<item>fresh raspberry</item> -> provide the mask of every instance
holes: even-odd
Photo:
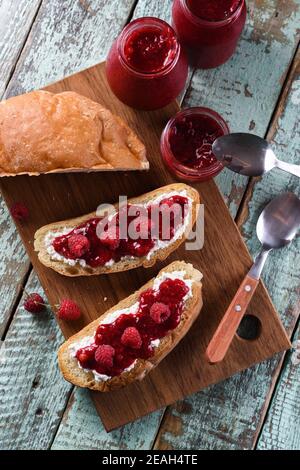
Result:
[[[112,346],[108,345],[100,345],[97,349],[95,353],[95,359],[97,363],[106,368],[111,368],[113,365],[113,361],[115,353],[115,349]]]
[[[78,306],[75,302],[69,299],[63,299],[60,304],[60,306],[57,312],[57,315],[60,319],[65,320],[76,320],[80,318],[81,314],[80,308]]]
[[[116,250],[118,247],[120,243],[119,236],[119,230],[117,227],[113,226],[108,228],[108,229],[101,233],[100,238],[101,243],[106,246],[110,248],[112,250]]]
[[[155,323],[160,324],[164,322],[170,317],[171,313],[169,306],[165,304],[160,302],[156,302],[151,306],[150,311],[150,315],[152,319]]]
[[[121,338],[121,343],[126,346],[135,349],[140,349],[142,345],[142,340],[139,331],[134,327],[129,327],[124,330],[124,331]]]
[[[29,312],[33,313],[37,313],[41,312],[44,308],[45,307],[45,303],[42,297],[37,293],[32,293],[30,294],[29,294],[24,303],[24,308]]]
[[[76,357],[82,365],[84,365],[93,360],[94,358],[95,352],[97,348],[97,346],[92,345],[84,348],[79,349],[76,354]]]
[[[20,202],[17,202],[10,208],[10,212],[12,216],[15,220],[19,222],[23,222],[27,220],[29,216],[29,210],[24,204]]]
[[[180,279],[170,280],[172,279],[167,279],[161,283],[159,297],[162,302],[166,302],[174,304],[180,302],[189,291],[189,287]]]
[[[86,254],[90,247],[90,243],[88,239],[88,238],[81,234],[75,234],[68,238],[68,247],[70,251],[71,255],[77,258],[81,258],[84,254]]]

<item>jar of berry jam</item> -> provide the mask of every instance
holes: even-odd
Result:
[[[238,41],[244,27],[246,19],[246,5],[245,0],[174,0],[172,13],[173,25],[181,43],[187,50],[191,64],[195,67],[204,69],[216,67],[226,62],[232,55],[235,51]]]
[[[208,108],[200,107],[195,107],[184,110],[176,114],[167,124],[162,134],[161,141],[161,151],[164,162],[169,170],[180,179],[187,181],[206,181],[216,176],[224,167],[214,156],[212,150],[212,143],[219,137],[229,133],[228,126],[222,117],[214,111]]]
[[[164,107],[175,99],[185,87],[188,71],[188,64],[186,56],[179,43],[175,31],[165,22],[155,17],[143,17],[135,20],[128,24],[114,43],[109,53],[106,64],[106,72],[109,85],[116,96],[124,103],[134,108],[146,110],[152,110]]]

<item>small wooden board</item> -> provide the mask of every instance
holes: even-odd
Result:
[[[94,401],[105,427],[109,431],[183,398],[209,385],[220,381],[273,355],[290,347],[290,343],[266,290],[261,282],[247,312],[259,317],[262,325],[260,336],[255,340],[247,341],[236,336],[223,363],[213,366],[207,363],[204,352],[213,333],[251,263],[251,258],[244,242],[226,206],[218,189],[213,181],[196,185],[205,208],[205,244],[202,250],[186,251],[183,245],[166,261],[150,269],[142,269],[106,276],[71,278],[64,277],[43,266],[38,260],[33,248],[33,241],[35,230],[45,224],[91,212],[102,202],[116,202],[120,195],[136,196],[174,181],[162,164],[159,147],[161,131],[170,117],[179,110],[175,102],[165,109],[150,113],[134,111],[120,103],[111,92],[106,81],[104,64],[100,64],[47,87],[49,91],[58,92],[72,90],[101,103],[125,119],[145,143],[151,167],[150,172],[107,173],[44,175],[37,177],[24,176],[1,179],[1,189],[9,207],[18,200],[24,202],[30,209],[30,221],[25,224],[19,224],[18,228],[32,262],[52,306],[57,305],[62,297],[70,297],[80,305],[84,317],[76,323],[59,322],[66,339],[119,301],[132,293],[154,276],[165,265],[176,259],[191,262],[204,273],[203,286],[204,306],[198,320],[189,333],[167,358],[141,382],[107,394],[92,392]]]

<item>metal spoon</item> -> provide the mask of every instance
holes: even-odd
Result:
[[[300,228],[300,199],[292,193],[288,192],[280,195],[271,201],[265,208],[258,219],[257,226],[257,236],[262,245],[262,249],[249,272],[246,276],[225,314],[211,340],[206,351],[206,355],[210,363],[216,363],[222,361],[228,350],[241,321],[259,283],[260,276],[268,255],[272,249],[279,249],[289,244],[294,238]]]
[[[213,144],[212,149],[215,156],[225,166],[237,173],[248,176],[260,176],[276,167],[281,169],[294,175],[300,177],[300,166],[287,163],[277,159],[268,142],[259,136],[245,133],[233,133],[217,138]]]

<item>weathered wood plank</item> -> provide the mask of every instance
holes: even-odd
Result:
[[[14,306],[19,295],[30,265],[29,261],[15,227],[6,207],[2,199],[0,199],[0,244],[1,248],[0,253],[0,275],[1,279],[0,288],[0,296],[1,300],[0,307],[0,338],[2,337]]]
[[[34,315],[26,312],[22,306],[24,298],[23,297],[14,317],[5,340],[2,344],[0,351],[0,449],[43,449],[49,447],[62,415],[71,387],[62,377],[58,369],[56,361],[56,351],[62,341],[62,336],[58,328],[53,314],[49,311]],[[41,291],[36,276],[31,275],[27,287],[29,291]]]
[[[42,87],[64,77],[102,61],[106,56],[112,42],[126,21],[134,4],[134,0],[124,0],[120,2],[116,0],[105,1],[93,0],[85,1],[61,0],[44,0],[27,41],[11,81],[5,95],[16,95],[33,89]]]
[[[158,428],[161,417],[161,412],[156,412],[142,419],[121,428],[108,434],[105,430],[91,400],[90,395],[87,390],[76,389],[72,395],[65,413],[57,435],[51,448],[60,450],[62,449],[79,450],[120,449],[124,450],[147,449],[151,448],[155,435],[153,431]]]
[[[206,106],[216,110],[225,118],[233,132],[252,132],[262,136],[265,135],[285,77],[297,44],[297,28],[300,20],[299,1],[288,0],[282,3],[276,0],[266,0],[262,1],[248,0],[248,16],[247,23],[237,50],[232,59],[220,68],[205,71],[199,70],[193,75],[192,85],[184,102],[184,107],[191,106]],[[247,184],[247,179],[226,170],[215,179],[234,217],[236,215]]]
[[[262,450],[300,450],[300,404],[299,400],[300,392],[300,324],[293,338],[294,350],[287,354],[281,376],[271,403],[267,418],[258,442],[257,449]]]
[[[51,75],[52,74],[48,70],[48,72],[47,71],[46,62],[43,62],[43,59],[40,63],[44,64],[43,65],[43,69],[42,69],[44,72],[47,72],[46,74],[45,76],[50,77]],[[30,82],[27,78],[27,82],[29,86],[29,88],[32,88],[36,86],[39,86],[39,84],[35,84],[31,86],[30,87]],[[54,76],[50,79],[52,80],[56,79],[58,76],[62,76],[58,74],[56,76],[54,70]],[[235,191],[236,189],[237,188],[233,186],[233,190]],[[46,82],[44,81],[43,81],[39,83],[41,84]],[[93,62],[97,62],[99,60],[97,59]],[[12,87],[12,93],[14,88],[15,87]],[[66,57],[64,57],[64,62],[66,59]],[[145,3],[149,4],[149,1]],[[20,65],[19,70],[19,71],[21,70]],[[52,52],[52,56],[56,54],[53,54]],[[60,66],[63,67],[63,64]],[[77,67],[80,68],[81,68],[81,66]],[[22,89],[22,84],[21,87],[20,89]],[[199,101],[197,104],[200,104]],[[70,73],[70,72],[71,71],[67,72]],[[18,91],[16,91],[17,94]],[[159,2],[154,2],[157,3]],[[25,86],[24,89],[25,91]],[[74,70],[76,70],[75,68]],[[17,88],[15,89],[17,90]],[[196,102],[194,103],[196,104]],[[203,104],[202,102],[201,104]],[[46,52],[45,53],[46,55]],[[44,57],[45,59],[45,56]]]
[[[4,92],[23,46],[33,21],[41,3],[41,0],[0,0],[0,29],[1,33],[0,44],[0,98]]]
[[[220,449],[249,449],[254,447],[280,370],[281,356],[276,357],[244,372],[226,381],[208,389],[175,406],[168,409],[156,441],[155,448],[163,449],[168,448],[182,449],[189,448]],[[290,336],[299,315],[300,265],[300,237],[288,248],[272,253],[264,271],[263,278]],[[276,115],[276,120],[272,126],[273,131],[272,140],[275,152],[280,157],[290,162],[299,163],[299,143],[300,137],[298,125],[299,95],[300,91],[299,69],[299,55],[292,70],[291,91],[282,96],[288,100],[279,103],[280,115]],[[258,216],[263,206],[278,193],[290,190],[299,195],[300,191],[298,178],[274,170],[255,183],[252,197],[245,212],[249,215],[241,228],[253,256],[258,251],[259,243],[255,235],[255,227]],[[295,390],[300,385],[295,383]]]

